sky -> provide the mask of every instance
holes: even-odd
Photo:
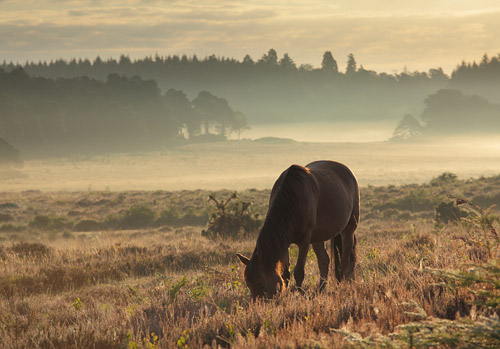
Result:
[[[500,0],[408,0],[404,1],[384,0],[311,0],[307,1],[283,0],[216,0],[159,0],[155,1],[137,0],[86,0],[82,1],[62,0],[0,0],[0,60],[19,62],[57,59],[88,58],[92,60],[98,55],[102,58],[119,57],[122,53],[136,59],[150,55],[196,54],[200,58],[210,55],[232,57],[241,60],[247,53],[256,61],[271,48],[275,49],[280,57],[287,52],[298,65],[306,63],[318,67],[324,51],[331,51],[341,69],[345,69],[348,54],[353,53],[358,63],[373,71],[393,73],[404,69],[426,71],[432,68],[442,67],[448,73],[462,61],[479,61],[483,54],[496,55],[500,53]]]

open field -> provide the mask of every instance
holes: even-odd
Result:
[[[419,321],[434,323],[440,319],[451,320],[454,325],[468,319],[480,325],[491,320],[493,331],[498,331],[498,303],[480,304],[485,291],[491,290],[498,298],[498,290],[486,284],[449,288],[444,277],[429,272],[430,268],[468,270],[471,264],[487,265],[498,258],[498,245],[484,229],[484,217],[476,217],[470,210],[457,211],[450,205],[441,205],[440,219],[436,221],[436,207],[443,203],[450,203],[449,194],[465,197],[485,208],[500,203],[500,177],[461,181],[450,175],[443,175],[424,185],[365,187],[361,188],[362,216],[358,232],[358,263],[355,281],[338,284],[330,279],[325,293],[317,294],[319,276],[312,248],[306,266],[305,295],[293,291],[293,286],[277,299],[252,303],[242,277],[242,267],[235,256],[236,251],[249,256],[255,244],[255,235],[227,240],[209,239],[200,234],[214,208],[207,199],[210,192],[201,190],[191,191],[29,191],[0,193],[0,347],[78,348],[85,347],[105,348],[230,346],[239,347],[344,347],[358,334],[364,339],[361,345],[398,346],[422,343],[430,334],[421,329],[408,332],[398,326]],[[262,216],[266,213],[269,190],[244,190],[239,193],[240,201],[252,201],[251,212]],[[498,231],[498,211],[490,211],[489,219]],[[218,198],[229,197],[230,191],[218,191],[213,194]],[[476,344],[491,345],[482,336]],[[291,247],[292,266],[296,256],[296,249]],[[457,340],[466,340],[464,328]],[[457,221],[456,215],[469,219]],[[457,332],[449,328],[449,337]],[[474,294],[471,288],[482,292]]]
[[[214,143],[185,145],[161,152],[91,156],[37,160],[27,160],[24,167],[16,172],[17,176],[0,175],[0,191],[21,191],[33,189],[48,191],[59,191],[106,190],[117,191],[136,190],[231,189],[242,190],[251,188],[262,189],[270,188],[280,173],[292,163],[304,165],[317,159],[333,159],[344,163],[351,168],[362,185],[377,185],[423,183],[445,171],[456,173],[461,178],[487,176],[500,173],[500,141],[486,137],[480,140],[457,140],[453,142],[437,144],[397,144],[385,142],[369,143],[304,143],[282,140],[237,141]]]

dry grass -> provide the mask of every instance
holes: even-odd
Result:
[[[88,232],[76,232],[72,227],[83,219],[105,222],[109,215],[123,216],[132,207],[145,203],[157,216],[163,210],[175,206],[182,213],[191,208],[201,211],[206,209],[208,193],[200,191],[191,192],[55,193],[30,192],[1,194],[0,204],[10,203],[2,211],[15,219],[6,223],[21,228],[16,232],[7,226],[0,236],[0,347],[76,348],[89,347],[103,348],[232,346],[237,347],[345,347],[345,333],[355,333],[365,338],[390,335],[400,326],[420,319],[419,310],[433,318],[453,320],[491,314],[491,309],[473,305],[474,295],[466,289],[450,289],[426,269],[454,269],[474,263],[484,263],[490,258],[483,245],[468,243],[478,228],[471,224],[434,224],[432,207],[425,206],[426,200],[440,200],[446,191],[458,194],[472,190],[475,196],[493,197],[500,187],[500,178],[464,182],[430,184],[421,186],[363,188],[364,216],[358,231],[359,261],[356,280],[339,284],[331,280],[325,293],[317,294],[319,277],[312,249],[306,266],[305,295],[288,290],[276,299],[251,303],[235,253],[251,254],[256,238],[239,241],[208,240],[200,235],[202,227],[158,225],[130,230],[104,229]],[[256,210],[264,211],[269,191],[249,191],[241,193],[244,199],[253,202]],[[63,218],[73,224],[39,227],[31,223],[36,216]],[[412,200],[423,203],[423,207],[407,209]],[[292,263],[296,257],[296,248],[291,248]],[[423,191],[425,195],[415,195],[413,191]]]

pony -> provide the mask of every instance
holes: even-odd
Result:
[[[270,298],[287,287],[290,279],[289,264],[289,245],[296,244],[299,250],[294,273],[297,288],[301,290],[304,277],[304,268],[310,245],[312,246],[317,257],[320,276],[319,290],[323,291],[327,282],[330,263],[330,259],[325,248],[325,241],[331,240],[330,253],[335,262],[335,276],[338,281],[353,278],[356,260],[356,238],[354,233],[359,221],[360,200],[357,180],[348,167],[338,162],[324,160],[313,162],[305,166],[292,165],[281,174],[273,186],[270,197],[267,215],[258,236],[255,248],[250,258],[237,254],[238,258],[245,266],[244,277],[253,299],[260,297]]]

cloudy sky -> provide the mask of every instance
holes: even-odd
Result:
[[[496,0],[328,0],[290,1],[280,0],[269,1],[259,0],[165,0],[161,1],[131,0],[85,0],[81,1],[61,0],[0,0],[0,61],[49,60],[59,58],[94,58],[99,54],[102,58],[117,57],[124,52],[134,59],[147,55],[196,54],[200,57],[213,54],[241,59],[248,53],[256,60],[271,48],[275,48],[280,56],[286,52],[299,64],[308,63],[318,67],[324,51],[330,50],[343,69],[347,54],[353,52],[358,62],[368,69],[390,72],[401,71],[405,66],[410,70],[425,70],[441,66],[449,73],[461,60],[479,60],[484,53],[495,55],[500,53],[500,1]]]

